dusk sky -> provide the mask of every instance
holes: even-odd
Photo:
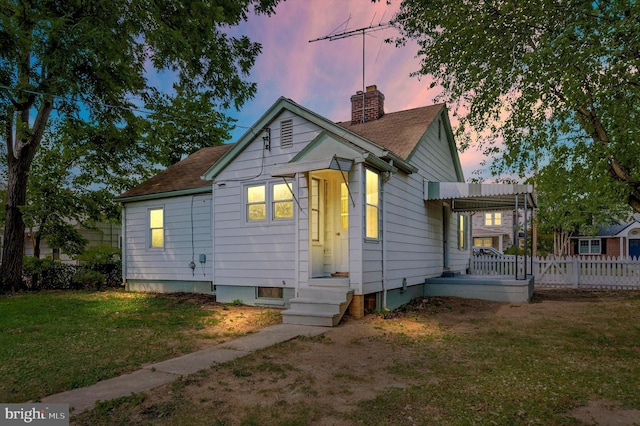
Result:
[[[257,82],[258,91],[254,99],[246,104],[240,112],[230,114],[238,120],[232,141],[237,140],[281,95],[333,121],[350,120],[350,97],[362,88],[362,35],[336,40],[309,41],[333,34],[389,22],[398,8],[400,1],[395,0],[388,6],[384,0],[375,4],[368,0],[289,0],[279,4],[272,17],[250,15],[248,21],[232,32],[246,35],[253,41],[261,43],[263,48],[250,77],[251,81]],[[385,96],[385,112],[393,112],[432,104],[439,91],[437,87],[429,90],[430,80],[424,77],[420,79],[409,75],[419,68],[419,60],[415,58],[417,46],[414,42],[400,49],[383,41],[398,35],[397,29],[389,28],[366,34],[365,39],[365,86],[376,85]],[[466,180],[472,177],[472,171],[478,169],[483,156],[472,148],[460,156]]]

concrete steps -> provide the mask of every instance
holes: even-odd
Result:
[[[338,287],[320,288],[319,287],[299,289],[299,296],[290,300],[290,308],[282,312],[283,323],[287,324],[306,325],[323,326],[330,327],[335,326],[339,323],[353,298],[353,290],[345,287]]]

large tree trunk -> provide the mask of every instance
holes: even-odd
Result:
[[[4,246],[2,263],[0,266],[0,292],[16,291],[22,285],[22,263],[24,251],[25,228],[20,207],[26,203],[27,180],[30,162],[23,161],[27,159],[13,159],[9,167],[5,211]]]
[[[44,99],[31,128],[29,127],[30,119],[29,110],[32,105],[26,105],[16,114],[8,114],[8,123],[5,133],[7,148],[8,173],[5,212],[4,245],[2,262],[0,266],[0,293],[14,291],[22,286],[22,270],[24,250],[25,226],[20,207],[25,206],[29,171],[34,158],[43,136],[53,105],[51,99]],[[17,129],[14,144],[13,129]],[[16,122],[16,127],[10,124]]]

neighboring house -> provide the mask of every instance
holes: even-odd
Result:
[[[487,211],[485,212],[478,212],[472,215],[472,235],[474,247],[492,247],[503,253],[505,250],[513,245],[514,219],[513,211]]]
[[[617,257],[622,256],[640,257],[640,217],[637,217],[630,221],[623,223],[600,227],[595,236],[580,236],[571,238],[570,255],[578,255],[601,256]]]
[[[281,97],[235,144],[204,148],[119,197],[123,207],[123,275],[128,289],[142,291],[194,291],[214,294],[221,303],[239,300],[246,304],[291,307],[283,313],[284,322],[299,322],[303,311],[326,312],[325,305],[338,303],[340,312],[351,302],[350,310],[357,318],[367,309],[393,308],[424,294],[425,280],[446,273],[464,273],[470,264],[469,210],[454,211],[452,198],[440,198],[447,191],[434,183],[447,182],[465,186],[462,172],[445,105],[441,104],[384,114],[384,95],[373,85],[351,97],[352,121],[335,123],[287,99]]]
[[[472,216],[472,238],[474,247],[492,247],[502,253],[514,245],[514,232],[516,225],[520,230],[518,237],[521,248],[524,243],[524,210],[518,209],[517,224],[516,219],[515,210],[493,211],[483,211],[475,212]],[[527,224],[531,226],[530,219]]]
[[[86,248],[103,245],[107,245],[114,248],[120,248],[121,242],[121,233],[122,227],[120,224],[106,223],[101,222],[94,225],[91,229],[85,227],[80,224],[75,224],[74,226],[83,238],[87,240]],[[74,263],[75,261],[69,256],[58,249],[50,248],[45,238],[40,243],[40,258],[45,258],[49,257],[67,263]],[[28,228],[25,232],[24,251],[24,256],[34,256],[34,247],[30,231]],[[0,235],[0,260],[2,257],[2,243],[3,235]],[[0,234],[4,231],[0,228]]]

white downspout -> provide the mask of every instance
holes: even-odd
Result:
[[[212,256],[211,261],[211,292],[218,293],[214,291],[215,287],[215,250],[216,246],[215,241],[215,189],[216,185],[215,182],[211,182],[212,187],[211,196],[211,209],[210,213],[211,227],[211,251]]]
[[[386,206],[385,185],[386,181],[381,177],[381,181],[382,213],[382,236],[381,240],[382,246],[382,290],[383,294],[382,305],[382,309],[383,311],[387,310],[387,290],[386,286],[387,258],[387,244],[385,243],[386,237],[386,219],[387,213]]]

